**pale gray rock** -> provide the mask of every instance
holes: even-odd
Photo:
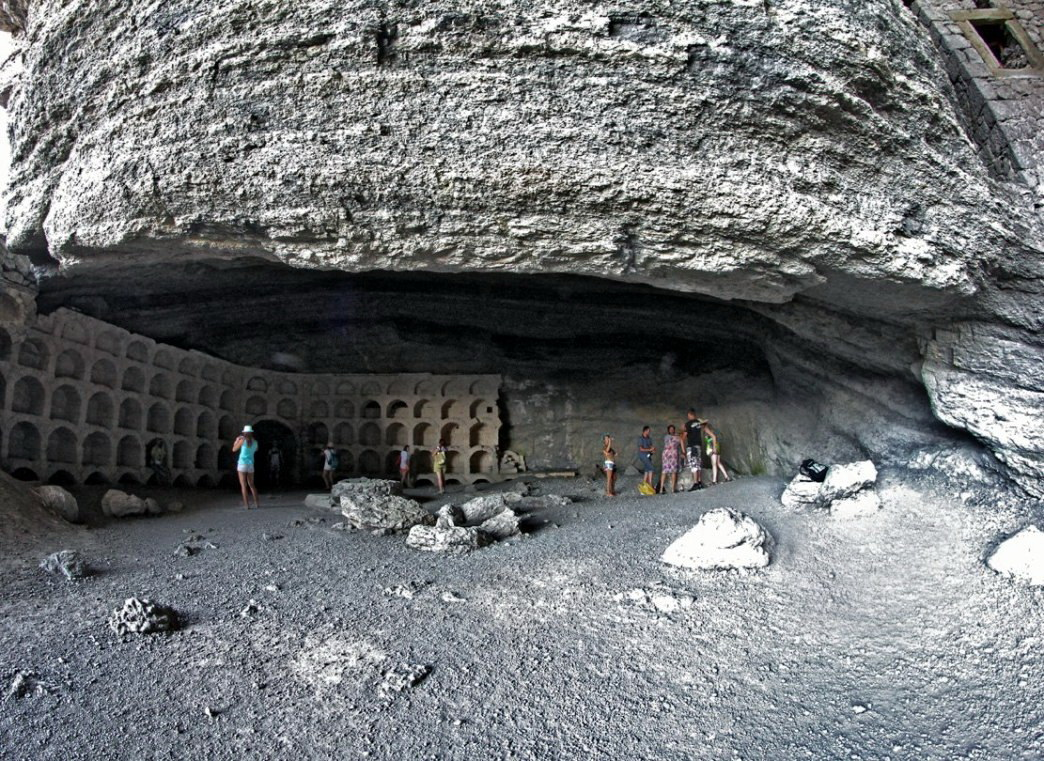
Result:
[[[459,507],[466,523],[481,523],[508,509],[509,505],[503,494],[497,493],[477,497],[466,502]]]
[[[71,523],[79,523],[83,521],[79,505],[75,497],[61,486],[53,485],[44,485],[33,488],[33,491],[45,507]]]
[[[490,544],[494,540],[487,533],[475,527],[456,527],[442,528],[435,526],[417,525],[410,529],[405,543],[413,549],[450,554],[463,554]]]
[[[1028,526],[999,544],[986,561],[988,567],[997,572],[1006,575],[1032,586],[1044,586],[1044,532],[1035,526]]]
[[[432,671],[432,666],[425,664],[417,664],[401,663],[393,666],[385,672],[379,690],[385,697],[389,697],[393,694],[405,691],[416,686],[426,679]]]
[[[73,550],[64,550],[47,555],[40,563],[40,568],[49,573],[62,575],[66,580],[75,580],[85,577],[88,573],[86,565],[79,553]]]
[[[310,494],[305,497],[304,503],[306,507],[321,509],[332,509],[339,504],[339,499],[335,499],[331,494],[323,493],[321,494]]]
[[[42,680],[37,672],[21,669],[14,673],[4,692],[4,700],[16,700],[45,695],[54,691],[54,686]]]
[[[466,517],[462,509],[454,505],[448,504],[441,506],[437,513],[436,526],[440,528],[449,528],[459,526],[463,526],[467,521]]]
[[[140,497],[115,489],[110,489],[103,495],[101,506],[104,514],[111,517],[122,517],[145,514],[148,510],[147,502]]]
[[[852,496],[874,485],[877,479],[877,471],[872,461],[867,460],[850,463],[831,465],[828,470],[820,492],[820,500],[829,503]]]
[[[185,506],[183,502],[179,501],[172,501],[167,504],[166,511],[173,513],[179,513],[183,511]]]
[[[676,540],[666,549],[661,558],[662,562],[683,568],[704,570],[760,568],[769,565],[770,559],[767,546],[771,539],[767,531],[750,517],[731,508],[715,508],[703,514],[695,526]]]
[[[789,482],[780,498],[782,505],[790,509],[798,509],[804,507],[818,507],[821,500],[820,496],[822,492],[822,483],[810,480],[799,474]]]
[[[156,499],[149,497],[144,499],[145,513],[153,515],[157,515],[163,512],[161,505]]]
[[[873,515],[881,509],[881,501],[875,489],[866,488],[860,492],[831,501],[829,511],[832,516],[840,518],[852,518],[867,517]]]
[[[479,527],[480,530],[486,533],[494,539],[500,541],[520,534],[520,518],[512,509],[506,509],[482,522]]]
[[[343,494],[340,498],[341,512],[344,516],[347,524],[354,528],[388,533],[406,530],[417,525],[433,525],[436,519],[416,501],[398,496],[379,495],[363,496],[351,494]]]
[[[330,495],[335,501],[344,496],[363,497],[401,496],[403,492],[400,481],[385,479],[373,479],[365,478],[345,479],[334,484]]]
[[[115,609],[108,622],[110,627],[116,634],[121,635],[132,633],[153,633],[169,631],[177,628],[178,623],[177,614],[171,609],[144,598],[128,598],[121,608]]]

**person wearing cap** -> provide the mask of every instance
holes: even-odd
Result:
[[[702,425],[703,421],[698,418],[694,409],[690,408],[687,412],[687,420],[684,425],[684,431],[682,436],[689,467],[693,478],[693,484],[688,491],[693,491],[704,488],[702,481],[702,454],[701,449]]]
[[[332,491],[334,476],[335,472],[338,466],[338,457],[334,442],[329,441],[322,453],[323,457],[323,479],[327,489]]]
[[[245,509],[250,509],[248,495],[252,493],[255,508],[259,508],[258,499],[258,493],[255,483],[255,455],[258,448],[258,443],[255,438],[252,426],[246,425],[232,447],[232,451],[240,453],[237,464],[237,470]]]

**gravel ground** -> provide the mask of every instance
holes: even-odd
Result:
[[[788,512],[776,501],[783,483],[754,477],[693,494],[605,499],[587,479],[534,482],[537,493],[570,493],[578,503],[530,515],[528,535],[456,559],[411,551],[401,538],[332,530],[339,514],[304,508],[301,493],[263,499],[260,511],[242,511],[236,496],[218,492],[178,495],[189,507],[181,514],[111,522],[42,543],[9,548],[0,595],[0,672],[5,690],[18,671],[33,672],[25,696],[0,700],[0,755],[6,759],[207,758],[583,759],[1038,758],[1044,756],[1041,594],[995,575],[981,564],[988,548],[1035,516],[1009,508],[995,510],[934,496],[932,483],[906,484],[887,472],[880,490],[886,508],[875,517],[843,522],[820,513]],[[756,573],[689,573],[662,565],[658,555],[705,510],[722,504],[737,507],[758,519],[775,538],[772,565]],[[149,597],[179,611],[183,627],[170,634],[116,636],[105,624],[110,613],[130,596]],[[76,583],[49,577],[35,566],[47,551],[79,548],[97,574]],[[188,558],[173,554],[188,539],[201,550]]]

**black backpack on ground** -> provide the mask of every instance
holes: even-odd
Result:
[[[799,467],[799,473],[803,476],[815,482],[823,482],[826,476],[828,470],[828,466],[821,464],[810,458],[802,461]]]

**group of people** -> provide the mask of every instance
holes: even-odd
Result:
[[[255,455],[259,445],[251,425],[246,425],[233,444],[232,451],[238,454],[237,468],[244,508],[250,509],[249,498],[253,496],[253,507],[258,508],[258,492],[255,481]],[[334,476],[339,466],[339,455],[332,440],[326,446],[321,455],[323,459],[322,476],[327,489],[333,490]],[[441,438],[435,448],[431,450],[433,470],[436,478],[439,493],[443,494],[445,490],[445,478],[447,459],[447,445]],[[411,456],[410,446],[404,446],[399,454],[399,467],[400,481],[403,487],[410,486]],[[270,467],[277,483],[282,464],[282,455],[276,446],[270,451]]]
[[[676,492],[678,476],[684,463],[692,473],[693,481],[690,492],[704,488],[702,473],[702,464],[704,452],[710,460],[712,484],[717,484],[719,472],[724,481],[732,481],[721,459],[718,437],[707,420],[699,418],[694,409],[689,409],[682,433],[678,433],[675,424],[668,425],[663,441],[659,482],[654,484],[655,473],[654,456],[657,450],[654,444],[650,426],[644,426],[637,440],[637,458],[643,472],[643,481],[649,493],[666,494],[668,480],[671,494]],[[613,437],[608,433],[603,436],[603,468],[606,478],[606,496],[616,496],[616,479],[618,469]]]

